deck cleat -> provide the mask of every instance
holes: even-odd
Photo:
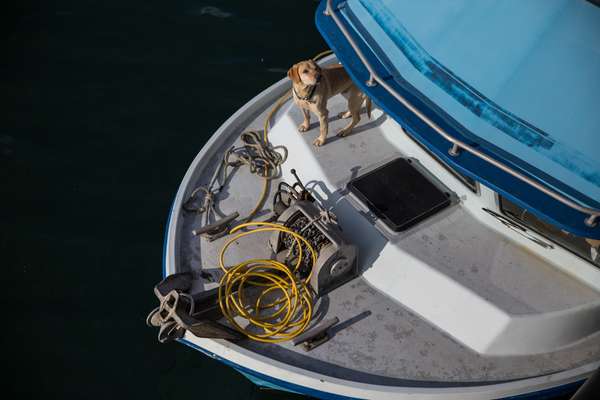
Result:
[[[234,212],[211,224],[202,227],[202,228],[192,231],[193,236],[201,236],[206,238],[210,242],[211,242],[224,236],[228,233],[231,224],[235,219],[239,217],[239,212]]]
[[[323,321],[314,327],[308,330],[302,334],[293,339],[293,343],[295,346],[302,344],[305,351],[310,351],[315,348],[329,340],[331,337],[330,333],[330,329],[339,322],[339,317],[333,317],[333,318]]]

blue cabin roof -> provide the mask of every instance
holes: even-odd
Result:
[[[582,206],[600,210],[600,7],[586,0],[475,0],[346,0],[332,0],[336,14],[369,63],[386,83],[453,137],[466,143],[493,159]],[[331,17],[324,15],[325,0],[317,13],[317,24],[322,34],[358,85],[381,107],[403,125],[410,134],[460,171],[482,182],[543,219],[579,236],[600,238],[600,223],[591,228],[583,222],[588,215],[567,206],[474,155],[462,151],[456,158],[448,154],[450,143],[420,120],[380,85],[368,87],[369,72]]]

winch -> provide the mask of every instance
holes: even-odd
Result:
[[[321,206],[305,187],[297,176],[296,171],[292,169],[291,172],[297,180],[292,186],[282,181],[274,198],[273,210],[277,216],[277,222],[298,233],[307,240],[318,253],[317,262],[314,266],[310,265],[307,246],[302,246],[303,256],[303,264],[298,272],[302,276],[308,276],[309,272],[308,268],[313,267],[313,273],[309,282],[318,297],[332,290],[358,275],[357,264],[357,247],[347,242],[344,237],[335,215]],[[292,262],[298,258],[298,246],[294,246],[294,239],[289,235],[282,232],[274,232],[270,240],[270,245],[280,261]]]

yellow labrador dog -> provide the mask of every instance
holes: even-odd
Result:
[[[310,111],[318,116],[320,124],[320,133],[313,143],[317,147],[325,143],[328,132],[328,115],[327,102],[329,98],[341,93],[348,100],[348,111],[340,114],[341,118],[352,118],[350,123],[338,132],[338,136],[342,137],[348,135],[360,120],[360,111],[362,104],[366,101],[367,114],[370,120],[372,104],[370,99],[357,88],[341,65],[337,65],[321,68],[313,60],[306,60],[293,65],[288,71],[288,76],[293,82],[292,88],[294,101],[303,112],[304,120],[298,127],[299,132],[306,132],[310,127]]]

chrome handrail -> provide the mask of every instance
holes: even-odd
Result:
[[[452,143],[452,147],[447,152],[452,156],[457,156],[460,152],[460,150],[464,150],[484,160],[507,173],[526,183],[556,200],[573,209],[589,215],[584,222],[587,227],[595,227],[597,224],[596,218],[600,217],[600,210],[579,204],[564,196],[542,185],[530,178],[516,171],[450,135],[434,122],[422,113],[402,96],[398,93],[377,74],[353,39],[344,25],[336,14],[332,6],[332,0],[327,0],[326,8],[324,14],[331,17],[370,74],[370,78],[365,83],[367,86],[372,87],[379,84],[401,103],[441,136]]]

